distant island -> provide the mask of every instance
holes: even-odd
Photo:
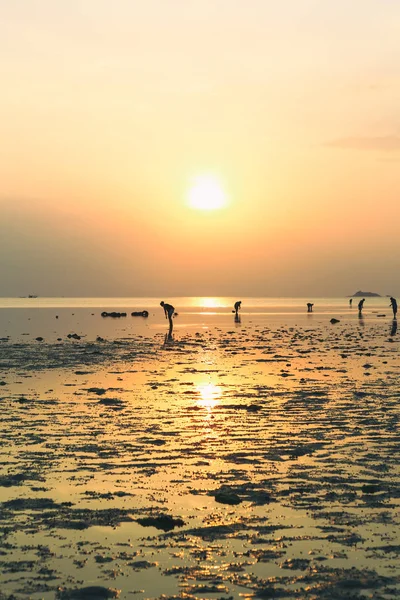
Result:
[[[381,297],[381,295],[376,293],[370,292],[358,291],[351,296],[352,297]]]

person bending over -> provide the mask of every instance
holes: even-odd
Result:
[[[165,318],[169,320],[170,331],[172,331],[173,325],[172,317],[173,317],[175,310],[173,306],[164,302],[165,301],[161,301],[159,305],[163,307],[165,315]]]
[[[234,306],[235,316],[238,317],[238,312],[241,308],[241,301],[236,301],[238,302],[235,302]]]

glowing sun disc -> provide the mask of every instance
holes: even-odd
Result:
[[[188,203],[191,208],[199,210],[217,210],[223,208],[227,203],[227,197],[221,185],[217,179],[211,176],[200,176],[195,179],[188,193]]]

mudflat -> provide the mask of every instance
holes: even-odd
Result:
[[[400,597],[399,543],[400,497],[400,414],[399,343],[390,321],[363,323],[345,320],[332,325],[326,317],[296,324],[277,318],[270,323],[255,316],[238,324],[223,316],[202,327],[178,327],[172,340],[160,329],[105,336],[37,340],[31,336],[5,337],[0,342],[1,469],[0,476],[0,599],[65,600],[203,598],[359,598],[389,599]]]

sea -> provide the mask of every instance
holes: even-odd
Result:
[[[160,306],[160,298],[150,297],[67,297],[4,298],[0,299],[0,336],[28,341],[24,336],[40,336],[51,342],[74,332],[91,340],[97,337],[129,337],[133,335],[151,336],[166,329],[167,324],[163,310]],[[216,327],[228,330],[233,327],[244,327],[248,324],[264,326],[308,326],[329,324],[332,317],[345,324],[352,322],[358,327],[366,327],[381,320],[383,327],[391,327],[393,315],[388,297],[367,297],[361,318],[356,307],[360,298],[353,298],[353,306],[349,306],[349,298],[343,297],[328,298],[250,297],[167,297],[163,299],[175,307],[174,331],[192,331]],[[239,322],[235,322],[232,312],[234,303],[239,299],[243,302]],[[101,317],[103,311],[127,312],[127,317],[117,318]],[[130,316],[133,311],[149,311],[148,318]],[[308,301],[314,304],[312,313],[307,312]]]

